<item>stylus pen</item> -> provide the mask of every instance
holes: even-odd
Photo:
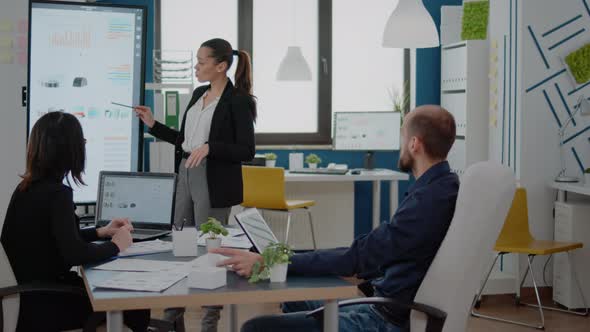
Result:
[[[173,224],[173,225],[177,232],[178,231],[182,231],[185,223],[186,222],[186,218],[183,218],[183,221],[180,228],[177,227],[176,224]]]
[[[118,103],[114,102],[111,102],[111,104],[119,106],[128,108],[135,109],[135,107],[128,105]]]

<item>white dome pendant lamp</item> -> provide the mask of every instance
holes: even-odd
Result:
[[[280,81],[311,81],[312,77],[310,67],[303,55],[302,51],[300,46],[296,46],[295,38],[296,28],[296,20],[295,1],[291,0],[293,8],[292,28],[293,42],[293,46],[288,46],[286,55],[285,56],[280,63],[276,78]]]
[[[397,6],[392,13],[386,24],[383,36],[382,46],[389,48],[425,48],[436,47],[440,46],[438,33],[433,19],[424,6],[422,0],[399,0]]]

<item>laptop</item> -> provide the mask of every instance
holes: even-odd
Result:
[[[243,212],[234,215],[238,224],[242,229],[258,253],[262,253],[267,246],[272,243],[277,243],[278,241],[276,237],[262,216],[256,208],[245,209]]]
[[[113,218],[128,218],[132,224],[134,229],[132,236],[135,242],[155,239],[169,234],[172,228],[174,213],[176,186],[176,175],[172,173],[114,172],[110,171],[101,171],[99,177],[99,181],[95,223],[97,227],[106,226]]]

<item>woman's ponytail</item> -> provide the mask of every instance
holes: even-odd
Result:
[[[235,53],[237,53],[238,60],[237,67],[235,73],[235,87],[239,95],[243,95],[252,97],[252,116],[255,121],[257,113],[256,106],[256,102],[252,93],[252,77],[251,60],[249,54],[245,51],[239,50]]]

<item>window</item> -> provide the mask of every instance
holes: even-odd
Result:
[[[386,0],[372,0],[370,5],[362,5],[356,0],[333,0],[332,23],[332,112],[392,111],[392,100],[391,95],[395,93],[402,94],[404,85],[404,49],[382,48],[381,43],[385,23],[396,5],[396,1]]]
[[[160,49],[167,51],[183,51],[190,50],[195,58],[197,50],[204,41],[214,38],[222,38],[231,43],[233,47],[237,49],[238,31],[237,11],[238,5],[236,0],[218,0],[214,1],[196,0],[165,0],[160,2]],[[235,64],[228,74],[233,80]],[[200,84],[195,79],[196,86]]]
[[[159,0],[161,7],[161,31],[162,49],[192,49],[195,53],[202,41],[215,37],[226,38],[236,48],[245,49],[252,55],[253,69],[253,92],[258,98],[257,144],[330,144],[333,112],[356,111],[392,111],[391,93],[403,93],[404,81],[409,80],[407,50],[382,48],[381,40],[386,21],[396,6],[396,1],[384,0],[374,0],[366,5],[354,0],[221,0],[212,2],[199,0]],[[280,63],[287,51],[287,46],[299,46],[312,72],[312,80],[298,82],[278,81],[276,78]]]
[[[256,133],[314,133],[318,131],[318,75],[317,71],[318,67],[318,0],[253,0],[253,71],[254,93],[258,98],[259,117],[256,126]],[[299,46],[311,70],[312,76],[312,81],[277,81],[276,77],[279,66],[289,46]]]

